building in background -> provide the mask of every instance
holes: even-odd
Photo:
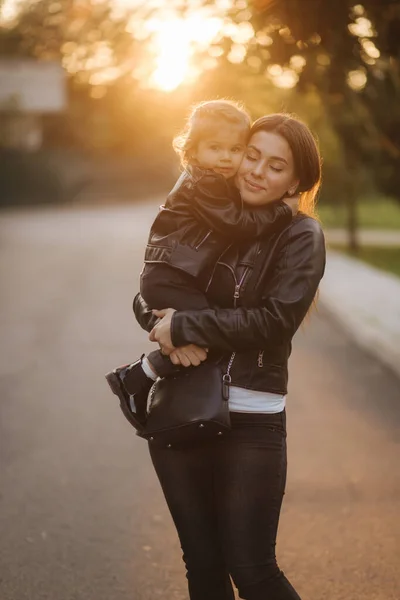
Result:
[[[65,110],[67,106],[67,101],[65,73],[60,63],[53,61],[38,61],[33,59],[3,58],[0,61],[0,146],[33,151],[40,149],[42,144],[43,135],[42,116],[51,113],[59,113]]]

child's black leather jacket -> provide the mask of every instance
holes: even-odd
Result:
[[[167,198],[165,206],[161,206],[160,210],[152,225],[145,253],[145,263],[164,263],[180,269],[197,278],[199,286],[206,288],[218,259],[229,246],[242,240],[271,235],[281,230],[292,221],[292,212],[290,207],[280,200],[263,207],[252,207],[244,205],[239,193],[233,182],[212,171],[194,167],[184,172]]]

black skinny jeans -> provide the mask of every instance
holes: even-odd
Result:
[[[276,414],[231,413],[232,429],[222,437],[180,448],[169,449],[150,445],[150,454],[180,539],[186,569],[191,600],[233,600],[234,596],[229,574],[237,587],[241,598],[247,600],[300,600],[299,596],[277,565],[275,554],[276,539],[279,517],[285,487],[287,466],[286,449],[286,411]]]

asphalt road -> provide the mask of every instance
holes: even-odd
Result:
[[[150,463],[145,442],[135,436],[123,418],[103,376],[107,369],[135,358],[151,346],[132,318],[131,299],[137,288],[147,230],[156,206],[150,209],[141,204],[134,207],[20,211],[0,214],[0,319],[2,335],[0,429],[0,600],[182,600],[188,598],[178,542]],[[400,382],[388,371],[355,347],[321,308],[295,338],[288,403],[289,474],[277,548],[280,565],[305,600],[400,600]]]

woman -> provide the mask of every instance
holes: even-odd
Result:
[[[280,186],[283,192],[294,185],[301,194],[298,214],[282,232],[269,238],[232,246],[219,261],[208,291],[208,298],[214,309],[179,311],[168,309],[153,312],[162,319],[152,328],[154,321],[139,295],[134,302],[135,314],[140,324],[151,332],[150,336],[175,363],[180,362],[180,348],[188,345],[223,352],[221,363],[231,377],[230,402],[232,430],[220,438],[183,448],[150,447],[151,457],[179,535],[184,556],[191,600],[234,600],[229,574],[244,600],[299,600],[299,596],[277,565],[275,554],[276,535],[286,479],[286,418],[285,407],[288,375],[287,366],[293,336],[313,302],[325,265],[325,247],[322,229],[313,216],[314,203],[320,184],[320,157],[314,139],[306,126],[288,115],[278,114],[259,118],[252,127],[248,147],[237,176],[237,183],[243,199],[246,203],[261,207],[271,202]]]

